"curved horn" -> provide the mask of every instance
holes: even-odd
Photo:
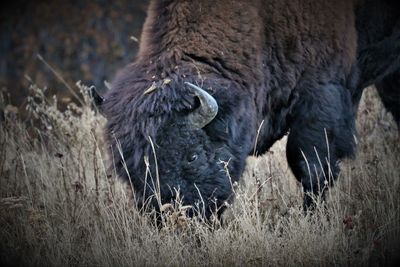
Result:
[[[216,100],[208,93],[204,90],[197,86],[189,82],[185,82],[193,93],[199,98],[200,102],[200,107],[195,110],[191,113],[188,116],[189,123],[198,128],[202,128],[208,124],[214,119],[217,114],[218,110],[218,105]]]

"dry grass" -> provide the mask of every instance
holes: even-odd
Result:
[[[89,266],[176,265],[207,265],[318,266],[344,266],[387,265],[398,257],[400,238],[400,149],[398,132],[389,115],[384,112],[374,90],[368,90],[361,105],[358,119],[359,141],[358,157],[354,160],[342,163],[341,178],[330,192],[327,207],[318,206],[314,216],[304,215],[301,208],[302,197],[300,189],[287,166],[284,153],[285,140],[278,142],[267,155],[259,158],[250,158],[240,186],[235,186],[236,200],[225,214],[224,223],[205,223],[201,218],[187,219],[175,208],[165,207],[164,222],[160,228],[154,224],[154,213],[140,214],[133,203],[129,186],[122,184],[112,174],[106,172],[107,160],[103,148],[101,133],[103,119],[87,107],[80,108],[71,106],[66,112],[60,112],[54,103],[47,102],[38,88],[32,87],[36,96],[29,101],[32,113],[41,123],[39,128],[27,128],[26,124],[15,121],[12,108],[4,108],[4,101],[0,104],[6,112],[6,120],[0,123],[0,263],[34,266],[63,266],[70,265]],[[31,139],[33,133],[37,138]]]

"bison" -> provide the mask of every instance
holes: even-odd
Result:
[[[382,101],[385,106],[392,114],[398,126],[400,132],[400,8],[398,1],[392,0],[381,1],[377,0],[362,0],[356,7],[356,26],[358,34],[358,50],[357,54],[358,62],[358,82],[356,89],[353,93],[353,102],[356,109],[364,88],[373,84],[375,84]]]
[[[232,198],[232,183],[239,180],[245,166],[246,157],[255,151],[258,156],[265,153],[275,141],[287,134],[287,159],[291,169],[304,188],[304,209],[313,205],[312,195],[323,195],[329,183],[338,173],[338,161],[355,153],[355,110],[364,87],[377,82],[383,91],[396,92],[400,80],[394,85],[384,79],[400,69],[398,15],[391,1],[307,0],[232,0],[216,1],[152,0],[149,7],[136,60],[118,73],[100,108],[107,118],[106,139],[118,175],[132,184],[138,203],[146,203],[158,208],[174,199],[180,193],[184,204],[193,205],[200,202],[207,217],[217,210],[221,215],[223,203]],[[382,9],[377,16],[371,16],[378,7]]]

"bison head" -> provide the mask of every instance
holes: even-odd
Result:
[[[232,194],[232,183],[238,180],[243,170],[246,156],[251,145],[252,135],[247,133],[249,125],[243,120],[240,110],[242,106],[235,107],[227,97],[220,97],[220,104],[210,93],[191,83],[185,82],[179,90],[165,86],[148,95],[136,92],[113,89],[107,98],[104,108],[105,114],[108,120],[106,136],[110,146],[114,164],[119,176],[131,182],[133,186],[138,204],[149,203],[157,209],[161,205],[175,200],[178,191],[183,205],[191,205],[199,208],[207,217],[215,210],[222,211],[222,204],[229,199]],[[238,121],[245,122],[238,126]]]

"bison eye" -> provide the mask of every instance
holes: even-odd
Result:
[[[188,158],[188,162],[190,163],[195,161],[198,157],[198,155],[196,154],[191,154]]]

